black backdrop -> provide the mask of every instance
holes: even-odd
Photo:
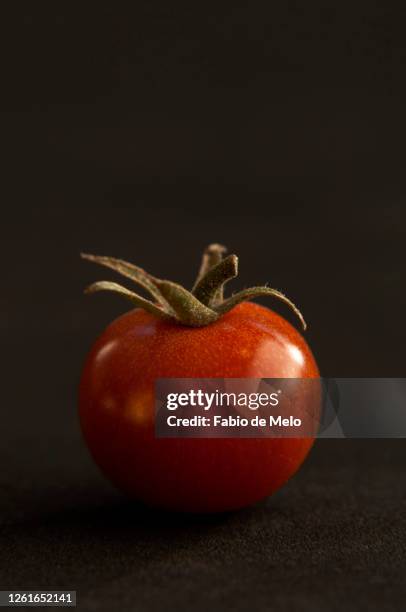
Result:
[[[287,292],[301,307],[310,325],[307,335],[323,374],[331,376],[404,376],[405,325],[404,246],[406,218],[404,164],[405,58],[404,11],[376,2],[339,6],[258,3],[208,6],[139,3],[134,7],[16,4],[2,20],[2,141],[5,161],[2,174],[2,314],[0,325],[2,343],[1,512],[1,588],[77,588],[80,609],[206,609],[208,605],[221,609],[324,609],[397,608],[404,599],[405,539],[404,441],[319,441],[302,471],[281,492],[267,502],[233,516],[189,519],[154,513],[127,502],[104,481],[91,462],[81,440],[76,415],[76,388],[84,355],[103,326],[126,307],[117,297],[101,296],[86,300],[80,293],[87,282],[106,275],[79,260],[80,250],[126,257],[161,276],[191,284],[205,243],[220,240],[240,255],[241,275],[234,288],[265,281]]]

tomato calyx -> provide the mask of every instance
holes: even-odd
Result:
[[[259,286],[243,290],[224,300],[224,285],[238,275],[238,257],[234,254],[224,257],[227,248],[218,244],[211,244],[205,250],[198,275],[191,291],[176,283],[154,277],[140,267],[119,259],[81,253],[82,258],[110,269],[131,280],[149,294],[150,299],[145,298],[117,283],[108,281],[98,281],[86,288],[85,293],[90,294],[101,291],[107,291],[119,294],[129,300],[136,306],[143,309],[160,318],[173,320],[180,324],[193,327],[202,327],[214,322],[241,302],[264,296],[274,297],[286,303],[298,317],[304,330],[307,326],[300,311],[282,292],[267,286]]]

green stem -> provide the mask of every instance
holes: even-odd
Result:
[[[194,327],[198,327],[207,325],[218,319],[219,315],[210,308],[203,304],[190,292],[178,284],[168,281],[163,281],[155,279],[155,283],[176,314],[177,319],[183,324]]]
[[[224,254],[227,252],[227,248],[221,244],[213,243],[208,246],[205,250],[203,254],[200,269],[193,287],[191,292],[193,292],[198,284],[201,280],[213,266],[217,265],[222,259]]]
[[[238,269],[238,259],[234,254],[223,259],[226,248],[217,244],[211,244],[205,251],[198,277],[191,292],[176,283],[155,278],[141,268],[119,259],[82,254],[82,258],[111,269],[130,279],[148,292],[155,301],[144,298],[116,283],[104,281],[95,283],[86,289],[86,293],[94,293],[100,291],[108,291],[116,293],[131,301],[132,303],[158,317],[175,321],[186,326],[198,327],[208,325],[214,322],[241,302],[263,296],[275,297],[288,305],[300,320],[304,330],[307,326],[300,311],[283,293],[269,287],[253,287],[240,292],[223,301],[223,288],[226,283],[237,275]]]
[[[193,294],[199,301],[208,306],[211,307],[216,305],[219,293],[223,290],[224,286],[228,281],[237,276],[238,272],[238,259],[236,255],[230,255],[215,265],[202,277],[193,290]]]

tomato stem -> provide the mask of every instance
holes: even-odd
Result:
[[[209,269],[206,273],[195,286],[192,292],[196,298],[206,305],[212,307],[223,302],[223,290],[224,286],[228,281],[237,276],[238,272],[238,259],[236,255],[230,255]],[[221,294],[221,299],[218,298]]]
[[[222,260],[223,256],[227,251],[227,248],[220,244],[214,243],[207,246],[203,254],[200,268],[194,285],[192,291],[194,290],[197,285],[203,277],[211,268],[217,264]]]
[[[195,296],[182,286],[169,281],[156,280],[157,286],[176,314],[177,320],[185,325],[196,327],[205,326],[213,322],[218,319],[220,315],[197,299]]]
[[[236,255],[231,255],[223,259],[226,248],[218,244],[210,244],[204,252],[198,276],[191,292],[178,284],[154,277],[141,268],[123,260],[86,254],[82,254],[82,258],[110,269],[131,280],[146,291],[152,299],[147,299],[114,282],[102,281],[97,282],[88,287],[85,292],[90,294],[100,291],[107,291],[116,293],[129,300],[138,307],[142,308],[160,318],[173,320],[185,326],[199,327],[208,325],[214,322],[239,303],[259,297],[266,296],[274,297],[287,304],[299,319],[305,330],[306,324],[300,311],[291,300],[278,290],[266,286],[254,287],[243,290],[225,300],[223,296],[225,283],[238,275],[238,259]]]

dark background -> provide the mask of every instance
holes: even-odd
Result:
[[[325,376],[404,376],[406,290],[404,285],[405,203],[405,11],[381,2],[352,3],[350,8],[296,2],[203,5],[138,2],[132,9],[111,5],[16,3],[1,20],[2,146],[1,278],[2,412],[0,454],[1,588],[76,588],[81,610],[230,609],[320,610],[401,609],[405,595],[405,446],[403,441],[320,440],[303,469],[279,494],[258,506],[230,516],[185,518],[149,511],[125,500],[100,477],[81,440],[76,413],[76,388],[84,356],[95,337],[111,319],[127,307],[117,298],[103,295],[87,300],[81,294],[86,283],[107,275],[78,259],[80,250],[125,257],[161,276],[191,284],[205,243],[220,240],[240,255],[241,273],[233,288],[265,282],[285,291],[303,310],[309,325],[307,336]]]

